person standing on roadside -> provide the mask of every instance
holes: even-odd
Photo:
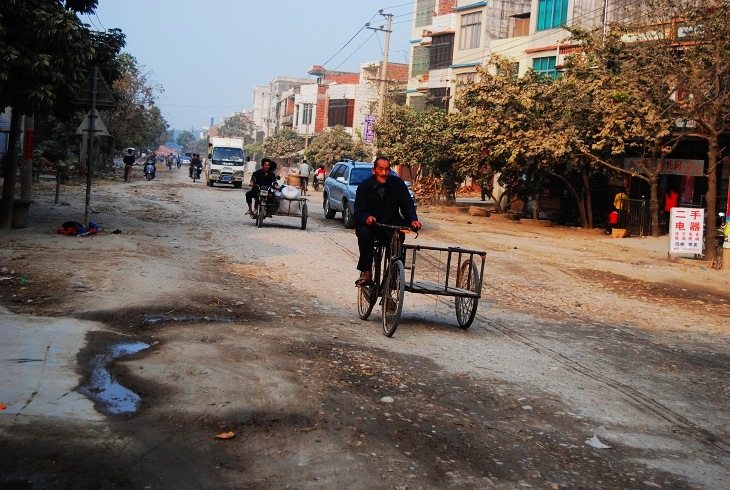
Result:
[[[310,173],[310,167],[305,158],[299,166],[299,174],[301,181],[301,186],[304,191],[308,190],[308,180]]]
[[[134,153],[135,149],[130,147],[124,150],[123,163],[125,164],[124,171],[124,182],[129,182],[131,176],[132,168],[136,160]]]
[[[625,185],[615,196],[613,205],[615,210],[618,211],[619,217],[618,224],[618,228],[626,228],[628,223],[629,209],[629,196],[626,191]]]
[[[669,229],[669,224],[671,212],[672,209],[678,206],[679,196],[677,192],[673,188],[669,188],[666,193],[664,207],[664,222],[668,233]]]

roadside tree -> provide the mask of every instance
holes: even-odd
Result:
[[[122,53],[117,57],[121,68],[121,76],[112,83],[112,89],[116,104],[114,108],[100,112],[111,135],[111,145],[107,146],[108,152],[119,151],[126,147],[145,148],[156,136],[149,134],[150,129],[156,133],[156,129],[148,123],[155,118],[152,114],[157,93],[162,92],[162,87],[151,80],[150,74],[142,70],[135,57],[128,53]]]
[[[312,165],[325,165],[326,168],[331,168],[336,162],[348,159],[356,161],[369,161],[372,157],[370,148],[359,139],[354,139],[352,135],[348,133],[344,126],[337,125],[327,130],[314,137],[308,148],[304,151],[304,155]]]
[[[678,109],[678,120],[683,121],[692,137],[701,138],[707,145],[707,191],[705,197],[707,217],[707,229],[705,235],[706,257],[711,260],[716,256],[714,231],[717,225],[718,171],[723,162],[730,162],[727,145],[730,132],[730,21],[730,0],[686,0],[679,2],[668,0],[649,0],[651,24],[635,27],[636,37],[652,48],[648,60],[656,74],[671,82],[672,94]],[[721,143],[724,137],[725,148]]]
[[[112,63],[114,57],[124,45],[124,38],[120,31],[114,30],[104,34],[93,33],[76,17],[76,12],[93,12],[97,4],[96,0],[80,0],[65,2],[54,0],[5,0],[0,17],[0,42],[3,54],[0,58],[0,107],[12,107],[12,113],[8,143],[12,149],[18,139],[23,114],[32,114],[36,112],[50,112],[62,101],[70,101],[94,64],[102,69]],[[11,151],[5,165],[5,174],[2,200],[0,204],[0,229],[7,229],[11,226],[17,167],[17,156]]]
[[[240,113],[235,113],[231,116],[224,119],[223,123],[218,128],[218,134],[223,137],[238,137],[244,139],[244,145],[255,141],[252,135],[255,128],[255,126],[246,113],[238,112]]]
[[[292,159],[302,147],[302,143],[297,133],[291,130],[283,130],[269,137],[264,141],[263,145],[265,153],[269,156],[283,158],[287,160],[290,163]]]
[[[183,153],[188,152],[193,152],[192,148],[196,138],[190,131],[181,131],[178,135],[176,139],[176,144],[182,147]]]

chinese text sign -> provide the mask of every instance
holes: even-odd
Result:
[[[702,254],[704,235],[704,209],[700,208],[684,208],[676,207],[671,210],[669,229],[670,241],[669,252],[673,253]]]

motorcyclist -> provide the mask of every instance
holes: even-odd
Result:
[[[191,160],[189,171],[190,178],[193,178],[193,172],[196,171],[197,173],[196,178],[199,178],[202,167],[202,161],[197,153],[193,153]]]
[[[156,168],[157,156],[155,152],[151,150],[147,156],[145,164],[145,173],[149,173],[147,171],[147,165],[152,165],[152,168],[150,173],[154,176],[156,172]]]
[[[320,186],[324,185],[323,184],[326,176],[326,172],[324,167],[325,166],[320,164],[316,170],[314,174],[314,185],[316,191]]]
[[[245,195],[248,208],[247,214],[253,215],[252,202],[254,198],[258,200],[260,188],[265,188],[273,186],[275,188],[279,188],[275,171],[277,164],[268,158],[265,158],[261,161],[262,167],[254,172],[249,185],[251,189]]]

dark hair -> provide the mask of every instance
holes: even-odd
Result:
[[[384,156],[376,156],[373,163],[373,168],[376,168],[378,163],[380,160],[384,160],[388,162],[389,166],[390,165],[390,161],[388,157]]]
[[[261,164],[263,167],[263,164],[267,163],[272,164],[273,162],[272,160],[268,158],[264,158],[263,160],[262,158]]]

